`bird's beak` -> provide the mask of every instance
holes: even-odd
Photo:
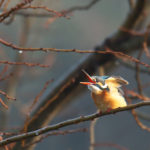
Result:
[[[84,70],[81,71],[86,75],[87,79],[88,77],[89,82],[80,82],[80,84],[88,85],[93,84],[97,83],[96,82],[92,80],[91,76]]]

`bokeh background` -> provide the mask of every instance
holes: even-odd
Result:
[[[78,11],[73,12],[69,19],[62,17],[55,20],[49,20],[52,18],[38,17],[40,18],[32,17],[23,17],[18,15],[10,25],[2,24],[0,27],[1,33],[1,37],[6,40],[21,46],[32,47],[51,47],[65,49],[76,49],[91,50],[101,43],[102,43],[105,38],[116,32],[128,14],[129,10],[128,0],[121,1],[119,0],[101,0],[88,10]],[[23,126],[29,106],[43,87],[45,82],[53,78],[53,82],[50,84],[40,100],[48,95],[51,90],[57,85],[76,63],[88,55],[89,54],[67,53],[58,53],[50,52],[46,53],[40,52],[26,52],[20,53],[4,46],[0,44],[0,59],[2,60],[34,62],[39,62],[45,64],[50,64],[49,68],[18,66],[9,66],[9,71],[15,70],[16,74],[6,81],[0,84],[1,89],[7,92],[8,95],[16,97],[16,101],[5,101],[9,106],[8,111],[0,107],[0,124],[1,130],[6,129],[14,130],[12,128]],[[95,129],[95,135],[96,143],[112,143],[120,145],[127,149],[146,150],[150,149],[150,145],[149,141],[150,133],[139,128],[130,112],[131,111],[126,111],[100,118],[97,122]],[[87,115],[96,112],[96,108],[91,98],[90,93],[87,88],[82,88],[82,90],[76,90],[72,94],[66,98],[71,99],[69,103],[63,107],[53,120],[48,124],[54,124],[69,119],[84,115]],[[88,149],[90,144],[89,139],[89,132],[84,133],[80,132],[77,133],[66,135],[51,136],[38,143],[35,149],[38,150],[44,149],[63,150],[83,150]],[[50,0],[52,1],[44,0],[36,0],[34,4],[47,6],[47,7],[58,11],[65,10],[74,6],[85,5],[91,1],[88,0],[78,0],[74,1],[66,0]],[[119,60],[115,60],[113,69],[103,71],[108,75],[120,75],[131,83],[125,88],[130,89],[136,89],[135,72],[132,70],[120,64]],[[90,122],[86,122],[76,125],[70,126],[63,129],[73,129],[83,127],[89,128]],[[117,149],[110,146],[101,146],[94,149],[109,150]],[[143,83],[149,82],[149,75],[142,74]],[[144,91],[147,96],[149,95],[149,87]],[[14,0],[10,3],[10,7],[18,2]],[[149,111],[148,107],[138,109],[144,111]],[[146,57],[142,57],[143,60],[148,63],[149,61]],[[137,50],[131,54],[136,57],[137,55]],[[39,12],[42,10],[34,10],[34,12]],[[149,125],[149,122],[144,121],[145,124]],[[99,75],[99,70],[94,74]],[[2,70],[3,65],[1,65]],[[41,102],[39,101],[37,105]]]

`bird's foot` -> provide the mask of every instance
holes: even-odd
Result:
[[[112,109],[113,108],[108,108],[106,112],[110,112]]]
[[[101,115],[102,114],[101,110],[98,110],[98,115]]]

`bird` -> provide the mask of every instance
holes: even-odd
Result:
[[[99,111],[99,113],[102,112],[109,112],[114,109],[121,107],[123,107],[127,106],[127,104],[125,98],[124,98],[122,89],[120,87],[123,85],[127,85],[128,83],[129,82],[119,76],[91,76],[84,70],[82,70],[84,74],[85,74],[89,81],[87,82],[80,82],[80,84],[87,85],[89,90],[91,91],[91,95],[93,100]]]

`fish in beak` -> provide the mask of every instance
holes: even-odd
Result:
[[[88,77],[89,82],[80,82],[80,84],[88,85],[95,84],[96,84],[96,82],[92,80],[91,76],[84,70],[81,71],[86,75],[87,79]]]

